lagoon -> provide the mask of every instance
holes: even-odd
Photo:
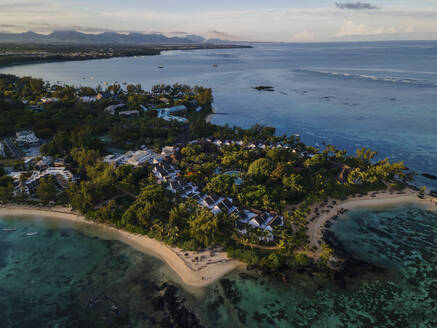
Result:
[[[286,286],[281,282],[249,272],[236,271],[204,289],[190,288],[181,284],[160,261],[114,240],[105,240],[104,236],[78,224],[41,217],[0,217],[0,228],[17,227],[17,231],[0,233],[0,315],[10,327],[44,327],[49,326],[76,327],[80,325],[84,327],[161,327],[167,320],[168,312],[156,310],[152,301],[159,293],[159,286],[165,282],[180,287],[178,293],[185,300],[184,305],[198,316],[205,327],[345,327],[398,327],[433,326],[437,321],[432,288],[435,279],[436,255],[437,212],[419,208],[414,205],[406,205],[388,209],[357,210],[338,221],[331,227],[347,251],[358,258],[379,266],[384,270],[357,272],[359,278],[347,278],[345,289],[338,287],[330,280],[297,274],[291,276]],[[28,231],[39,231],[37,236],[24,236]],[[116,314],[114,304],[122,315]]]

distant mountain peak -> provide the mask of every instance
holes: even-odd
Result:
[[[195,35],[189,35],[168,37],[160,33],[148,33],[130,32],[126,34],[108,31],[97,34],[88,34],[73,30],[56,30],[48,35],[40,34],[30,31],[22,33],[0,33],[0,43],[11,42],[52,43],[65,43],[88,44],[172,44],[187,44],[202,43],[206,41],[203,37]]]

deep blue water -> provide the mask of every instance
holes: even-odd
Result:
[[[180,288],[178,294],[186,307],[198,315],[204,327],[435,327],[437,323],[436,291],[437,271],[437,212],[408,206],[389,209],[359,210],[339,219],[331,228],[347,250],[354,256],[385,269],[379,273],[361,272],[358,277],[346,279],[346,289],[339,288],[330,280],[298,274],[290,275],[287,284],[249,272],[234,272],[203,290]],[[72,223],[40,218],[11,218],[0,218],[0,309],[1,327],[168,327],[168,311],[153,306],[153,299],[160,294],[158,287],[164,281],[183,288],[162,263],[117,241],[99,239],[106,234]],[[3,227],[17,227],[16,232],[4,232]],[[31,231],[40,232],[35,236],[24,236]],[[120,311],[120,315],[113,311],[114,304]]]
[[[196,50],[192,51],[169,51],[160,56],[131,58],[121,58],[93,61],[40,64],[5,68],[0,72],[41,77],[52,82],[61,81],[78,85],[96,85],[103,82],[140,83],[147,88],[159,83],[184,83],[192,85],[198,84],[213,88],[216,106],[218,113],[212,122],[248,127],[256,123],[275,126],[278,134],[301,134],[303,141],[312,144],[325,142],[334,144],[351,152],[362,146],[367,146],[379,152],[380,157],[389,157],[394,160],[404,160],[408,166],[421,173],[426,172],[437,175],[437,42],[419,42],[330,43],[322,44],[255,44],[253,49]],[[272,85],[276,92],[261,92],[251,89],[256,85]],[[437,189],[437,182],[420,177],[417,183]],[[159,65],[165,66],[163,70],[158,69]]]

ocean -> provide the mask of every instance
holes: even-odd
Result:
[[[437,316],[435,302],[437,213],[411,206],[386,209],[353,211],[346,217],[338,220],[331,228],[346,250],[356,258],[378,266],[382,270],[358,272],[355,278],[348,278],[345,286],[338,286],[330,280],[299,274],[293,275],[287,284],[251,272],[234,272],[203,290],[194,289],[183,285],[164,263],[117,241],[108,240],[70,223],[44,219],[0,218],[0,227],[18,227],[16,232],[0,232],[0,316],[7,327],[87,327],[164,327],[168,325],[168,310],[156,307],[156,298],[161,295],[164,282],[176,286],[179,299],[207,327],[432,327],[437,325]],[[159,83],[183,83],[213,87],[216,112],[213,123],[248,127],[257,123],[277,127],[277,134],[300,134],[303,141],[311,145],[331,143],[352,152],[363,145],[378,151],[380,158],[389,157],[394,160],[404,160],[408,168],[437,175],[437,42],[376,42],[372,43],[305,44],[255,44],[253,49],[169,51],[160,56],[28,65],[4,68],[0,72],[26,76],[41,77],[53,83],[62,81],[69,84],[94,86],[108,82],[142,83],[145,89]],[[415,183],[437,190],[437,182],[419,176]],[[274,86],[274,92],[260,92],[251,88],[258,85]],[[30,231],[39,231],[37,236],[22,235]]]
[[[378,151],[379,158],[387,157],[396,161],[404,160],[408,167],[420,173],[437,174],[437,42],[430,41],[404,42],[327,43],[311,44],[264,43],[254,44],[252,49],[234,49],[179,51],[168,51],[159,56],[26,65],[0,69],[0,73],[10,73],[22,76],[42,77],[52,83],[61,82],[77,85],[95,86],[106,83],[141,83],[146,90],[159,83],[183,83],[193,85],[201,85],[213,88],[217,113],[212,123],[249,127],[257,123],[276,127],[277,134],[300,134],[303,141],[312,145],[330,143],[352,152],[364,145]],[[437,189],[437,181],[418,176],[416,185]],[[258,91],[251,88],[260,85],[274,86],[274,92]]]
[[[168,284],[177,288],[178,302],[195,315],[203,327],[431,327],[437,324],[437,311],[435,303],[437,212],[410,206],[401,207],[354,211],[336,221],[331,228],[346,250],[356,258],[378,266],[380,270],[360,271],[353,277],[346,279],[346,286],[339,286],[331,280],[297,273],[290,275],[287,283],[257,274],[252,271],[231,273],[204,289],[186,286],[160,261],[106,236],[104,232],[75,223],[39,217],[0,217],[0,316],[4,327],[170,327],[168,305],[157,305],[156,298],[162,295],[162,289]],[[6,232],[2,229],[13,227],[18,230]],[[33,236],[27,236],[26,232],[39,232]]]

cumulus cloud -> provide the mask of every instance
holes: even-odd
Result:
[[[371,28],[364,24],[356,24],[349,20],[344,22],[344,23],[336,35],[338,37],[359,36],[367,35],[376,35],[393,34],[397,33],[397,29],[393,27],[387,28]]]
[[[42,6],[46,6],[48,3],[44,1],[19,1],[13,0],[15,1],[5,1],[1,3],[0,4],[0,9],[9,9],[28,8],[32,8]]]
[[[376,6],[369,3],[356,2],[354,3],[341,3],[337,2],[336,5],[336,7],[340,9],[351,10],[369,10],[380,9],[380,8]]]
[[[216,30],[211,30],[206,33],[206,37],[212,39],[216,38],[223,39],[233,40],[237,38],[236,36],[220,31]]]
[[[295,34],[294,34],[291,39],[293,41],[302,42],[314,40],[315,36],[314,32],[306,30],[303,31]]]

